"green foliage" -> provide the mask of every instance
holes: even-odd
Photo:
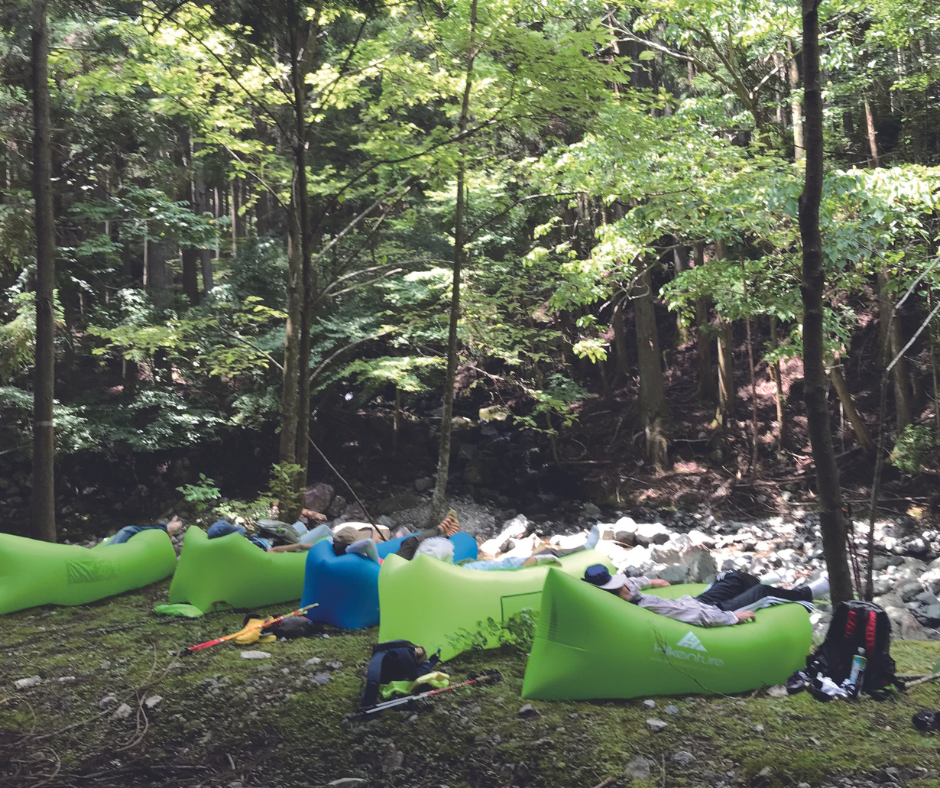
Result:
[[[222,497],[220,491],[215,485],[213,480],[200,473],[198,484],[186,484],[177,488],[187,502],[194,505],[195,512],[198,516],[212,509],[212,505]]]
[[[494,648],[494,644],[510,646],[524,653],[528,653],[531,649],[538,620],[538,612],[532,609],[526,608],[510,616],[503,623],[491,618],[478,622],[476,631],[460,630],[446,637],[451,647],[458,652],[477,651]]]
[[[269,497],[275,501],[282,515],[291,512],[299,512],[302,506],[304,489],[306,480],[303,474],[303,468],[297,464],[282,462],[272,465],[268,488]]]
[[[33,363],[35,344],[35,305],[32,294],[20,294],[11,301],[17,315],[12,320],[0,326],[0,382],[7,382],[25,370]]]
[[[889,461],[901,471],[910,475],[920,474],[926,466],[936,466],[940,456],[940,443],[932,425],[925,425],[908,424],[899,436],[891,453]]]

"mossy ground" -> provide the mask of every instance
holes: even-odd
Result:
[[[344,777],[363,778],[361,785],[488,788],[492,786],[597,786],[610,777],[627,786],[624,765],[641,756],[655,764],[648,780],[633,781],[634,786],[816,786],[892,780],[917,788],[940,785],[940,738],[914,730],[910,716],[920,708],[940,708],[940,684],[928,683],[886,702],[820,703],[805,694],[775,699],[762,690],[748,695],[656,699],[656,709],[643,708],[642,699],[612,702],[534,702],[538,717],[519,717],[525,654],[512,648],[466,654],[448,665],[457,680],[484,668],[499,668],[505,679],[499,684],[463,689],[361,722],[345,721],[355,709],[376,631],[343,632],[327,628],[321,637],[244,647],[224,644],[180,660],[173,655],[178,649],[240,628],[242,615],[228,612],[194,620],[157,617],[152,605],[166,599],[167,582],[90,605],[72,608],[40,608],[4,616],[0,668],[0,785],[26,788],[78,786],[252,786],[319,786]],[[891,648],[901,673],[926,672],[940,659],[940,643],[897,642]],[[37,674],[43,682],[32,689],[15,691],[13,681]],[[270,652],[272,658],[258,662],[239,658],[245,648]],[[668,722],[665,732],[652,734],[645,723],[652,716]],[[126,720],[111,717],[120,702],[134,709]],[[138,712],[144,700],[157,694],[164,699],[153,709]],[[694,762],[679,765],[672,757],[681,750],[692,754]],[[679,713],[664,713],[670,703]]]

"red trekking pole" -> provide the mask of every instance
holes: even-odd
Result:
[[[216,645],[233,639],[243,634],[268,627],[285,619],[302,614],[308,610],[318,606],[318,603],[314,603],[291,612],[274,618],[272,620],[245,627],[237,632],[192,646],[185,648],[179,652],[179,656],[184,656]]]
[[[414,695],[407,696],[383,702],[347,715],[347,719],[356,719],[367,718],[372,715],[394,707],[407,704],[415,700],[432,697],[447,692],[463,687],[491,682],[497,682],[502,680],[502,674],[497,670],[493,670],[463,682],[443,688],[438,688]]]

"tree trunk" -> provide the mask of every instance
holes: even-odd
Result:
[[[864,110],[866,122],[866,133],[869,149],[871,163],[874,168],[880,168],[880,158],[877,143],[877,134],[872,113],[869,102],[866,97],[864,101]]]
[[[688,247],[682,246],[674,249],[673,252],[675,271],[676,277],[688,268]],[[689,341],[690,337],[688,326],[683,319],[681,314],[677,312],[676,321],[676,338],[677,345],[684,345]]]
[[[799,90],[799,68],[797,59],[793,54],[793,43],[789,41],[787,46],[790,56],[790,60],[788,64],[788,77],[790,88],[790,95],[791,113],[794,147],[794,160],[799,161],[805,158],[802,109]]]
[[[733,349],[733,329],[731,321],[719,314],[717,318],[718,332],[718,408],[716,414],[716,421],[722,425],[726,425],[734,412],[735,396]],[[717,260],[726,259],[728,254],[726,244],[719,239],[716,243],[715,255]]]
[[[716,421],[722,425],[726,424],[733,414],[734,410],[735,398],[733,354],[733,329],[731,321],[719,315],[717,319],[718,327],[718,406],[716,414]]]
[[[182,264],[182,284],[184,293],[191,306],[198,306],[200,301],[199,280],[199,250],[190,247],[183,249],[181,254]]]
[[[33,171],[37,252],[36,263],[36,321],[34,395],[33,456],[31,500],[32,520],[30,533],[33,538],[52,542],[56,540],[54,474],[55,455],[53,410],[55,377],[55,337],[54,292],[56,243],[53,201],[50,102],[48,79],[49,44],[46,0],[35,0],[32,9],[32,79],[34,130],[34,152]]]
[[[669,415],[665,397],[661,355],[656,324],[650,269],[646,266],[635,282],[633,297],[636,328],[640,385],[639,407],[640,419],[646,438],[646,453],[657,469],[665,469],[668,465],[668,441],[666,431],[666,420]]]
[[[779,361],[774,361],[769,368],[775,385],[775,400],[778,428],[777,445],[779,451],[789,444],[789,431],[786,413],[784,393]],[[779,337],[776,317],[770,315],[770,338],[771,346],[775,351],[779,346]]]
[[[447,354],[447,365],[442,397],[442,414],[437,475],[428,525],[432,524],[442,516],[446,507],[446,493],[448,481],[457,362],[457,332],[460,313],[460,291],[462,271],[465,260],[466,231],[465,226],[465,166],[462,155],[462,151],[458,151],[459,159],[457,175],[455,215],[455,244]],[[470,96],[473,84],[473,72],[475,59],[478,52],[475,40],[478,0],[472,0],[470,8],[469,29],[469,46],[461,112],[458,123],[459,134],[463,136],[469,123],[470,105]]]
[[[710,335],[710,307],[707,297],[701,296],[695,299],[695,317],[697,341],[698,371],[697,382],[699,399],[703,401],[714,401],[716,390],[716,382],[712,369],[712,339]],[[701,241],[693,246],[694,264],[696,268],[704,265],[704,245]]]
[[[230,183],[230,191],[229,210],[231,237],[231,254],[234,259],[237,253],[240,224],[239,210],[240,206],[238,195],[238,187],[239,183],[238,179],[233,178]]]
[[[840,367],[833,364],[828,371],[829,377],[843,407],[845,413],[860,445],[868,456],[873,457],[875,452],[875,446],[860,415],[855,407]]]
[[[625,319],[626,306],[628,300],[622,287],[618,287],[614,296],[612,321],[614,336],[614,347],[616,367],[615,386],[624,385],[628,378],[629,366],[627,351],[627,333]]]
[[[833,446],[828,406],[828,381],[824,369],[823,302],[825,279],[819,218],[823,177],[823,108],[820,78],[818,13],[818,0],[802,0],[804,86],[806,167],[804,188],[799,199],[799,218],[803,263],[801,290],[803,307],[804,383],[808,427],[815,467],[823,550],[830,577],[832,602],[834,606],[853,597],[852,582],[848,564],[841,484]]]
[[[882,347],[887,349],[882,353],[886,364],[890,363],[900,352],[904,346],[899,316],[895,310],[896,298],[887,286],[887,275],[881,271],[877,277],[879,292],[879,335]],[[895,403],[896,421],[899,432],[912,422],[914,406],[912,390],[910,369],[906,359],[901,357],[891,371]]]
[[[168,308],[170,301],[170,293],[168,287],[167,260],[167,254],[170,244],[163,239],[157,240],[146,239],[145,243],[147,247],[146,254],[144,275],[145,279],[144,283],[156,308],[161,310]]]

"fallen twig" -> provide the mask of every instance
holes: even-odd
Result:
[[[906,682],[906,687],[908,688],[929,682],[938,678],[940,678],[940,671],[935,673],[927,674],[920,677],[912,681]]]

